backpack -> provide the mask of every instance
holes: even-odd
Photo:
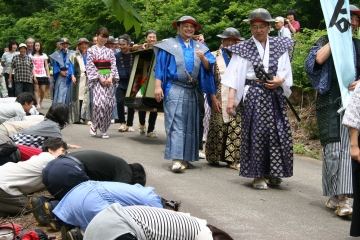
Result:
[[[1,224],[0,227],[0,240],[40,240],[55,239],[55,236],[50,236],[46,235],[44,231],[39,229],[31,230],[23,229],[21,225],[19,224],[14,223],[10,222],[11,223]]]
[[[22,227],[20,224],[12,223],[7,223],[5,224],[1,224],[0,227],[0,240],[11,240],[16,239],[14,238],[23,231]]]

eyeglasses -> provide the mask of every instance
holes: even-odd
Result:
[[[251,26],[251,30],[256,31],[259,29],[259,30],[263,30],[269,26],[266,24],[262,24],[264,25],[258,25],[260,26],[254,25]]]

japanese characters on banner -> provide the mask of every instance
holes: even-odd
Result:
[[[348,86],[355,80],[355,71],[353,49],[352,36],[350,20],[349,0],[320,0],[329,38],[331,50],[333,58],[340,89],[342,101],[342,109],[346,108],[349,102],[352,93],[348,90]]]

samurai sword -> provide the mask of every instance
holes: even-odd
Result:
[[[288,99],[289,98],[285,97],[286,102],[289,107],[293,113],[296,118],[299,123],[301,120],[295,109],[291,103]],[[273,76],[267,73],[264,69],[265,68],[259,68],[259,69],[265,76],[269,81],[273,80]]]
[[[198,83],[197,79],[193,78],[188,72],[189,71],[185,70],[184,71],[188,79],[188,82],[192,84],[193,86],[197,86],[198,84]]]

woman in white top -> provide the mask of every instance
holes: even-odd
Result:
[[[34,82],[34,94],[38,103],[37,108],[40,109],[45,95],[46,87],[49,83],[50,75],[48,64],[48,57],[46,54],[42,52],[42,45],[40,42],[36,41],[34,44],[34,48],[31,56],[33,62],[35,71]]]
[[[19,45],[15,40],[11,40],[8,45],[9,51],[4,53],[1,58],[1,65],[3,66],[4,70],[4,74],[3,74],[5,78],[7,91],[8,91],[8,96],[11,97],[15,97],[15,93],[14,80],[10,86],[8,81],[9,75],[9,73],[11,65],[12,60],[14,56],[18,55],[19,53],[17,50]],[[13,76],[15,75],[13,71]]]

